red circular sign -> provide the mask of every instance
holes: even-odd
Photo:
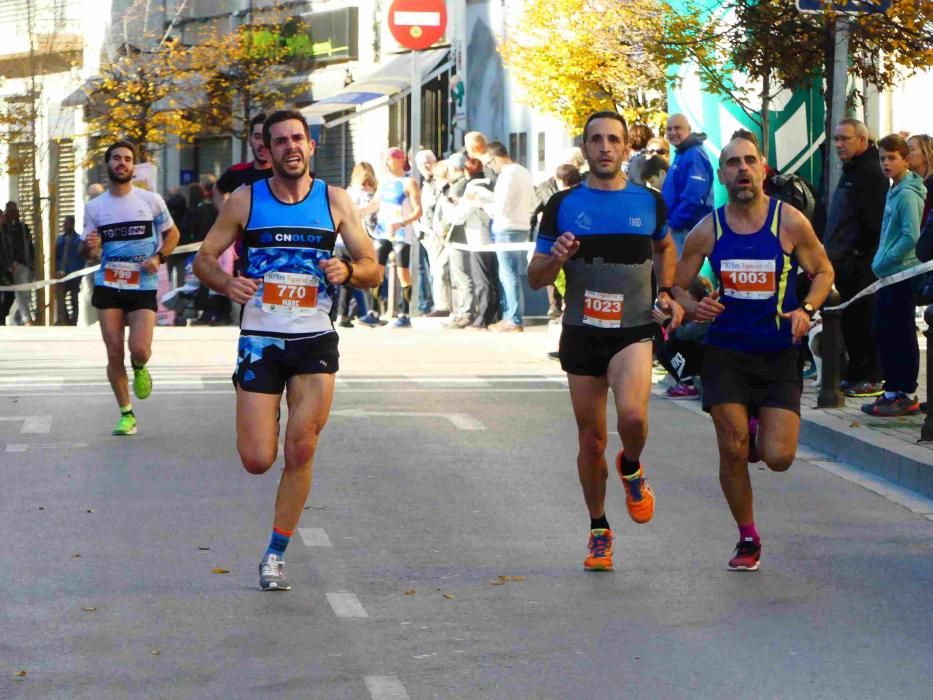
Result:
[[[445,0],[394,0],[388,9],[388,26],[393,36],[402,46],[414,50],[426,49],[443,37],[446,31],[447,15]]]

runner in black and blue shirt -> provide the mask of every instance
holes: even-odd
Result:
[[[584,132],[583,150],[591,171],[583,184],[552,196],[545,208],[533,257],[528,268],[529,284],[536,289],[553,283],[562,268],[566,274],[565,308],[559,354],[562,368],[566,371],[579,434],[578,471],[590,516],[589,554],[583,565],[588,570],[612,570],[613,534],[605,515],[605,498],[608,467],[604,452],[607,440],[606,407],[609,387],[614,395],[622,447],[616,457],[616,468],[624,485],[629,516],[637,523],[647,523],[653,516],[655,498],[639,461],[647,439],[647,410],[651,386],[652,342],[657,326],[651,312],[656,306],[672,316],[672,329],[678,325],[683,311],[670,295],[676,261],[675,245],[665,230],[665,207],[659,194],[628,181],[621,168],[627,151],[627,127],[623,118],[614,112],[597,112],[588,119]]]
[[[675,294],[691,319],[710,322],[702,372],[703,404],[713,417],[720,451],[720,483],[739,529],[739,542],[727,568],[737,571],[757,571],[762,547],[753,519],[752,489],[747,464],[760,458],[774,471],[787,471],[796,455],[802,382],[798,343],[809,330],[810,320],[833,286],[833,269],[807,218],[800,211],[763,194],[764,163],[755,143],[737,136],[724,147],[720,156],[718,176],[728,193],[728,203],[705,217],[688,236],[677,269]],[[693,299],[685,292],[708,256],[716,277],[718,290],[700,302]],[[795,283],[799,268],[812,275],[810,290],[803,301],[796,298]]]

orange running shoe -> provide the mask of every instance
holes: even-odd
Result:
[[[626,503],[629,514],[632,520],[637,523],[642,524],[649,522],[653,516],[655,499],[651,488],[644,477],[644,468],[640,465],[636,475],[629,477],[623,476],[621,466],[623,452],[619,451],[616,458],[616,467],[626,492]]]
[[[612,561],[614,536],[611,529],[600,529],[591,529],[588,544],[589,553],[584,562],[584,567],[586,571],[613,571],[613,565]]]

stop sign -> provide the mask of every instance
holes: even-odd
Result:
[[[446,29],[447,13],[444,0],[393,0],[388,12],[388,23],[390,31],[399,44],[413,50],[426,49],[443,37]]]

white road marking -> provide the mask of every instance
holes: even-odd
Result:
[[[11,444],[6,444],[5,452],[10,453],[22,453],[31,450],[69,449],[90,447],[88,443],[63,443],[17,444]]]
[[[475,377],[418,377],[410,376],[408,380],[421,385],[439,387],[459,387],[463,386],[478,387],[486,387],[490,386],[488,381]]]
[[[368,615],[358,598],[352,593],[345,591],[339,591],[326,593],[326,597],[336,616],[342,618],[360,619],[367,618]]]
[[[364,680],[372,700],[409,700],[409,697],[404,687],[396,676],[365,676]]]
[[[52,418],[49,414],[44,416],[16,416],[0,417],[0,421],[8,421],[13,422],[22,421],[23,423],[20,432],[27,434],[44,434],[50,432]]]
[[[323,528],[298,528],[301,537],[305,546],[312,547],[332,547],[331,541]]]
[[[0,385],[11,384],[32,384],[36,383],[51,384],[62,383],[65,377],[57,376],[47,376],[43,375],[25,376],[19,374],[11,375],[0,376]]]
[[[485,426],[479,421],[464,413],[444,413],[389,411],[371,411],[364,409],[341,409],[330,412],[332,416],[356,418],[380,417],[431,418],[443,418],[460,430],[486,430]]]

